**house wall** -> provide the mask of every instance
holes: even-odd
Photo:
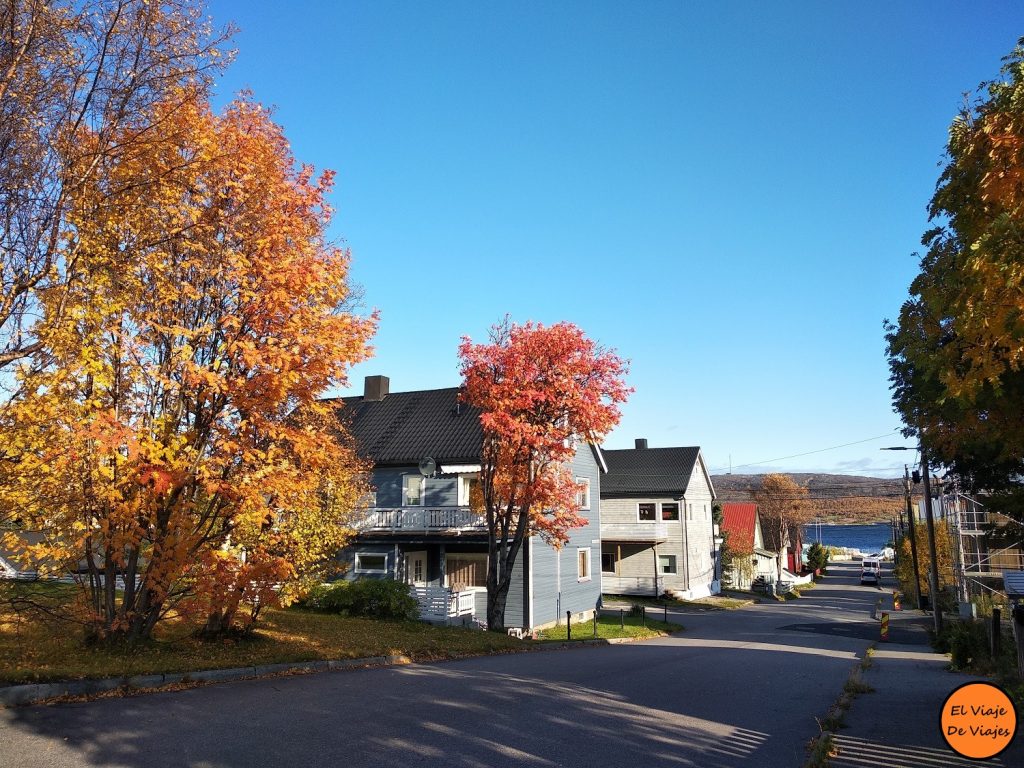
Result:
[[[703,596],[719,590],[715,578],[715,568],[717,560],[712,514],[713,494],[705,473],[702,456],[698,456],[684,498],[686,506],[684,513],[686,532],[686,556],[688,581],[687,588],[691,597]]]
[[[533,628],[565,622],[566,611],[572,611],[574,619],[583,614],[589,614],[595,610],[601,593],[600,563],[600,523],[603,509],[600,497],[600,470],[590,445],[582,444],[577,451],[572,466],[575,477],[590,479],[590,508],[581,514],[588,519],[587,525],[570,531],[568,543],[559,551],[544,543],[539,536],[534,536],[529,546],[530,567],[533,572]],[[580,547],[590,552],[590,576],[582,581],[578,575],[577,557]],[[507,619],[507,626],[515,626]],[[529,589],[529,580],[524,588]]]
[[[403,506],[403,475],[411,475],[417,478],[421,477],[418,466],[411,466],[404,467],[377,467],[372,473],[371,483],[376,490],[376,506],[382,508],[397,508]],[[423,498],[424,502],[423,506],[457,506],[458,498],[458,478],[454,476],[439,476],[426,478]]]
[[[613,552],[617,558],[615,574],[601,574],[609,584],[605,591],[609,593],[651,595],[663,592],[668,588],[685,589],[685,564],[683,548],[683,505],[680,501],[680,521],[640,521],[638,516],[640,503],[650,503],[673,502],[669,497],[645,497],[640,498],[606,498],[601,500],[601,518],[603,523],[630,525],[642,531],[648,527],[653,541],[656,522],[663,522],[667,529],[667,541],[657,544],[657,554],[676,556],[676,575],[658,574],[657,591],[654,580],[656,565],[655,549],[652,541],[617,541],[609,539],[602,540],[602,552]],[[660,517],[660,505],[657,512]]]

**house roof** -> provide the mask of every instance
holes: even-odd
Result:
[[[608,474],[602,479],[601,497],[639,495],[663,496],[684,494],[688,485],[700,453],[700,447],[678,447],[674,448],[651,448],[608,450],[602,451],[608,466]]]
[[[747,546],[753,546],[755,541],[755,527],[757,516],[757,505],[753,503],[726,503],[722,505],[723,517],[722,527],[723,531],[729,534],[730,539],[734,542],[741,542]]]
[[[347,423],[360,455],[372,459],[377,465],[414,464],[429,456],[437,462],[479,462],[482,448],[482,429],[480,423],[480,409],[458,402],[459,388],[452,388],[389,393],[380,400],[366,400],[363,395],[336,399],[338,416]]]

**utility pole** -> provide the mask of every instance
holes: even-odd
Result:
[[[921,607],[919,573],[916,538],[915,523],[912,500],[912,485],[908,466],[905,463],[905,472],[904,485],[906,501],[907,517],[909,529],[913,570],[914,598],[916,608],[920,611]]]
[[[921,448],[921,463],[925,496],[925,511],[931,561],[930,566],[929,580],[930,602],[933,614],[934,630],[937,636],[942,632],[942,617],[940,608],[938,604],[938,563],[936,547],[930,480],[930,474],[925,446],[922,439]]]

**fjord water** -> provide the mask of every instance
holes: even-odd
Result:
[[[860,525],[846,525],[812,524],[804,527],[804,541],[806,545],[820,541],[821,544],[856,549],[863,553],[876,553],[889,543],[892,537],[892,527],[887,523]]]

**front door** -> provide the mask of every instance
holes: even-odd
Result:
[[[422,587],[427,585],[427,555],[426,551],[414,551],[405,553],[405,577],[406,583],[418,587]]]

